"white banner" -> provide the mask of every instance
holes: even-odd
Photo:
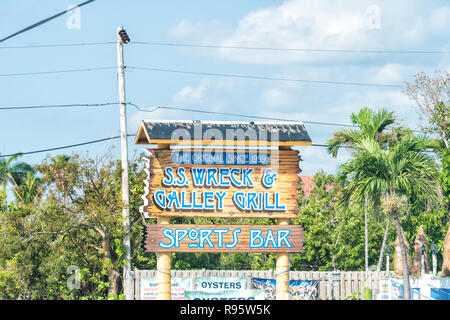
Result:
[[[172,277],[171,282],[171,290],[172,300],[185,300],[184,292],[188,290],[192,290],[192,278],[176,278]],[[156,278],[140,278],[140,300],[157,300],[157,283]]]

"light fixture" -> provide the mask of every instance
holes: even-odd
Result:
[[[130,42],[130,39],[128,35],[124,29],[123,28],[120,32],[119,30],[119,35],[124,43],[126,44]]]

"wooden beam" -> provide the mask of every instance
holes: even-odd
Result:
[[[171,300],[171,252],[157,252],[157,296],[158,300]],[[170,217],[158,217],[158,224],[162,225],[166,225],[170,224]]]
[[[289,294],[289,262],[290,264],[289,257],[289,253],[277,253],[276,256],[276,300],[288,300]],[[288,219],[277,219],[277,225],[282,226],[286,226],[290,224]]]

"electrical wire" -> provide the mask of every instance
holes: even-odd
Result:
[[[17,110],[32,109],[53,108],[58,108],[79,107],[97,107],[106,106],[117,105],[121,103],[115,102],[109,102],[107,103],[87,104],[70,104],[50,105],[43,105],[23,106],[0,106],[0,110]]]
[[[280,81],[297,82],[317,84],[344,85],[378,87],[401,88],[401,85],[387,84],[364,83],[360,82],[347,82],[329,81],[315,80],[301,79],[285,78],[271,77],[247,75],[228,74],[222,73],[201,72],[193,71],[169,69],[147,67],[135,66],[127,66],[127,69],[136,70],[152,71],[172,73],[187,74],[222,77],[226,77],[246,79]],[[12,73],[0,74],[0,77],[23,76],[37,75],[54,74],[62,73],[81,72],[115,69],[118,67],[101,67],[77,69],[54,70],[48,71],[27,72],[19,73]]]
[[[177,107],[170,107],[158,106],[150,110],[144,109],[133,103],[129,102],[126,104],[133,106],[138,110],[144,112],[153,112],[159,109],[166,109],[179,110],[191,112],[196,112],[210,114],[219,114],[240,117],[255,118],[259,119],[283,121],[295,121],[291,119],[282,119],[278,118],[262,117],[247,115],[228,113],[208,111]],[[120,138],[120,136],[114,136],[112,137],[104,138],[85,142],[57,147],[24,152],[17,152],[13,154],[0,155],[0,158],[10,157],[16,154],[25,155],[47,152],[66,149],[81,146],[112,140]],[[89,104],[77,104],[55,105],[28,106],[16,107],[0,107],[0,110],[11,109],[55,108],[62,108],[80,106],[100,106],[117,105],[117,102],[109,102],[111,103]],[[326,125],[356,127],[353,125],[348,125],[335,123],[315,122],[303,121],[304,123]],[[325,144],[318,144],[312,143],[312,147],[329,147]],[[137,134],[127,134],[127,137],[135,137]],[[416,129],[411,131],[417,131]]]
[[[76,144],[73,144],[64,146],[45,149],[41,149],[32,151],[22,152],[17,152],[13,154],[1,155],[0,154],[0,158],[9,157],[18,154],[22,155],[26,155],[40,153],[59,150],[71,148],[81,146],[112,140],[120,138],[122,136],[118,135],[120,136],[116,136],[105,138],[94,140],[89,141]],[[131,136],[135,136],[135,134],[129,134],[126,136],[130,137]]]
[[[266,120],[281,121],[298,122],[298,120],[286,119],[282,118],[266,117],[250,115],[239,114],[224,112],[219,112],[203,110],[194,109],[181,107],[169,106],[157,106],[150,110],[147,110],[140,107],[133,103],[126,103],[143,112],[153,112],[159,109],[176,110],[180,111],[193,112],[205,114],[212,114],[239,117],[257,119]],[[310,121],[302,121],[303,123],[321,125],[335,126],[350,127],[358,127],[355,125],[344,124],[323,122]]]
[[[224,115],[229,116],[245,118],[279,121],[294,122],[298,122],[298,120],[270,117],[266,117],[253,115],[249,115],[225,112],[220,112],[204,110],[173,106],[156,106],[151,109],[145,109],[131,102],[127,102],[126,104],[131,106],[142,112],[146,112],[150,113],[160,109],[173,110],[206,114]],[[117,102],[105,102],[107,103],[85,104],[71,104],[49,105],[16,106],[0,106],[0,110],[17,110],[32,109],[55,108],[85,107],[96,107],[118,105],[121,103]],[[315,125],[319,125],[334,126],[355,128],[359,126],[356,125],[346,124],[326,122],[310,121],[304,120],[303,123]],[[421,132],[420,130],[416,130],[412,129],[411,131],[416,132]]]
[[[239,46],[232,46],[216,45],[212,44],[208,45],[196,44],[178,43],[156,42],[130,41],[131,44],[158,46],[186,47],[199,48],[224,49],[254,50],[273,51],[280,51],[303,52],[313,52],[336,53],[358,53],[381,54],[446,54],[450,53],[450,51],[431,51],[409,50],[361,50],[339,49],[322,49],[300,48],[291,48],[261,47]]]
[[[325,49],[303,48],[293,48],[271,47],[232,46],[228,46],[212,44],[207,45],[186,43],[155,42],[135,41],[130,41],[129,44],[141,45],[158,46],[181,47],[199,48],[222,49],[250,50],[284,52],[311,52],[334,53],[353,53],[376,54],[449,54],[450,51],[442,50],[441,51],[435,50],[423,51],[425,50],[369,50],[335,49]],[[81,46],[86,46],[107,45],[116,44],[116,42],[110,41],[106,41],[104,42],[78,43],[52,44],[38,44],[15,46],[10,46],[0,47],[0,49],[16,49],[39,48],[66,47]]]
[[[86,46],[92,46],[105,45],[116,44],[116,42],[92,42],[90,43],[76,43],[56,44],[40,44],[32,45],[12,46],[0,46],[0,50],[5,49],[18,49],[37,48],[46,48],[61,47],[65,47]]]
[[[22,76],[38,75],[53,74],[67,73],[78,72],[82,72],[95,71],[113,69],[117,69],[117,67],[97,67],[95,68],[72,69],[58,70],[46,71],[30,72],[18,73],[14,73],[0,74],[0,77]]]
[[[0,43],[16,36],[20,34],[30,30],[48,22],[75,9],[75,8],[79,8],[96,0],[89,0],[87,1],[86,1],[61,12],[45,19],[38,22],[16,32],[4,38],[0,39]]]
[[[224,115],[238,117],[257,119],[279,121],[294,122],[298,122],[298,120],[270,117],[266,117],[251,115],[235,114],[237,113],[219,112],[211,111],[195,109],[182,107],[168,106],[157,106],[150,110],[144,109],[133,103],[128,102],[127,104],[133,106],[138,110],[144,112],[153,112],[159,109],[176,110],[180,111],[193,112],[205,114],[211,114]],[[337,126],[344,127],[357,128],[357,125],[345,124],[326,122],[310,121],[304,120],[303,123],[317,125]],[[422,132],[421,130],[411,129],[412,132]]]
[[[247,79],[264,80],[278,81],[299,82],[317,84],[347,85],[358,86],[381,87],[397,88],[401,88],[403,86],[391,84],[376,84],[372,83],[350,82],[327,81],[315,80],[300,79],[286,78],[270,77],[260,76],[244,75],[230,74],[220,73],[202,72],[182,70],[169,69],[155,68],[151,67],[133,66],[128,66],[127,69],[150,71],[164,72],[171,73],[188,74],[208,76],[239,78]]]
[[[23,155],[27,155],[40,153],[54,151],[60,150],[77,147],[87,145],[98,143],[111,140],[119,139],[122,136],[112,136],[114,137],[109,137],[80,143],[68,145],[57,147],[52,148],[42,149],[31,151],[22,152],[18,152],[11,154],[6,154],[4,155],[0,154],[0,158],[10,157],[18,154]],[[312,144],[313,147],[327,147],[326,145],[318,144]],[[135,134],[127,134],[127,137],[134,137],[137,135]]]

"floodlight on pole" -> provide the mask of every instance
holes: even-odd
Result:
[[[128,35],[124,29],[123,29],[118,32],[118,33],[122,41],[126,44],[130,42],[130,39]]]

